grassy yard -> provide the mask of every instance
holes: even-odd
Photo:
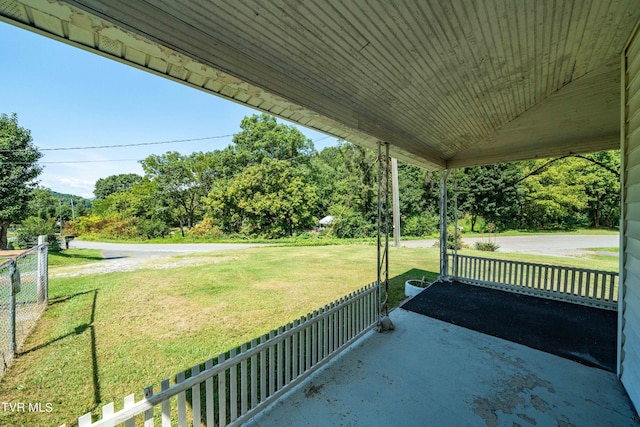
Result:
[[[0,382],[0,395],[5,402],[31,402],[52,403],[52,413],[0,412],[0,425],[72,425],[76,417],[90,411],[98,412],[102,405],[115,400],[117,410],[125,395],[132,393],[139,399],[143,388],[280,326],[374,281],[376,277],[376,247],[371,245],[317,247],[272,247],[208,253],[207,264],[160,270],[148,269],[131,272],[51,279],[49,307],[7,374]],[[402,302],[404,281],[408,278],[436,278],[439,262],[437,249],[392,248],[390,252],[391,301],[394,306]],[[523,255],[488,254],[504,258],[615,270],[618,258],[595,259],[549,258]],[[51,273],[73,263],[96,262],[98,251],[75,250],[51,256]],[[486,256],[486,252],[467,251],[466,254]]]
[[[48,259],[49,268],[53,268],[61,266],[80,265],[100,261],[103,259],[100,250],[86,249],[69,249],[59,252],[50,252]]]

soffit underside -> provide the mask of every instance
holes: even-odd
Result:
[[[614,148],[619,140],[619,53],[640,14],[636,1],[582,3],[569,7],[563,2],[526,2],[522,5],[481,2],[442,7],[437,1],[346,2],[254,2],[124,1],[75,1],[51,4],[43,0],[19,1],[0,0],[0,12],[4,19],[124,62],[373,149],[379,140],[389,142],[396,158],[425,166],[453,167]]]

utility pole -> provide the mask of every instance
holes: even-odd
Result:
[[[70,199],[71,208],[72,212],[72,221],[75,221],[75,217],[74,208],[73,199]]]
[[[63,221],[62,218],[62,203],[60,199],[59,202],[59,212],[60,230],[60,236],[62,236]]]
[[[398,174],[398,164],[397,159],[391,158],[392,189],[392,207],[393,225],[393,229],[394,247],[400,247],[400,218],[399,197]]]

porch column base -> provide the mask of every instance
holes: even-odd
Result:
[[[379,321],[376,327],[377,332],[391,331],[395,329],[395,328],[392,322],[388,316],[383,316]]]

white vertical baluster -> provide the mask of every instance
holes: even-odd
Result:
[[[306,316],[305,323],[307,325],[305,328],[305,337],[304,335],[305,343],[305,366],[304,371],[308,370],[311,366],[312,346],[311,347],[312,339],[312,333],[313,325],[311,322],[312,316],[309,312]]]
[[[295,379],[298,375],[299,361],[299,345],[300,332],[296,332],[291,336],[292,344],[292,364],[291,379]],[[294,320],[292,327],[296,328],[299,324],[298,320]],[[287,384],[289,381],[287,379]]]
[[[333,304],[328,306],[325,310],[329,312],[329,315],[325,319],[327,327],[327,347],[324,356],[326,357],[332,353],[333,349],[333,325],[335,324],[333,321],[333,313],[331,313],[331,309],[333,308]]]
[[[248,409],[248,402],[249,398],[248,389],[248,373],[247,360],[244,356],[241,362],[240,373],[240,407],[240,414],[245,414]],[[247,347],[246,343],[241,345],[241,355],[247,351]]]
[[[209,377],[205,382],[205,395],[206,417],[206,427],[214,427],[215,413],[214,388],[213,377]],[[205,362],[205,370],[212,369],[214,364],[213,359],[210,359]]]
[[[162,402],[162,427],[171,427],[171,404],[170,399],[167,399]],[[161,382],[161,391],[166,391],[169,387],[169,381],[170,380],[166,379]]]
[[[291,358],[291,336],[289,336],[285,339],[284,346],[284,373],[283,371],[284,377],[284,386],[290,382]],[[285,327],[285,332],[291,330],[289,322]],[[282,377],[282,372],[281,375]]]
[[[614,292],[616,275],[611,274],[610,276],[609,274],[609,292],[608,301],[612,301],[617,300],[615,292]],[[620,286],[620,284],[617,285]]]
[[[116,424],[108,419],[113,416],[114,412],[114,403],[112,402],[102,407],[102,420],[107,420],[104,425],[107,427],[112,427]]]
[[[222,426],[227,426],[226,398],[227,394],[226,375],[226,370],[225,370],[218,373],[218,403],[219,425]],[[225,359],[225,354],[223,353],[218,356],[218,364],[224,363]]]
[[[283,385],[283,364],[284,360],[283,355],[283,344],[282,340],[279,340],[276,345],[276,360],[277,366],[276,370],[277,384],[277,390],[281,389]],[[281,336],[283,332],[283,328],[278,326],[277,335]]]
[[[124,409],[125,409],[129,408],[135,404],[135,399],[134,394],[130,394],[124,398]],[[135,416],[124,422],[125,423],[125,427],[135,427]]]
[[[298,343],[299,355],[298,360],[299,364],[298,371],[298,375],[302,374],[305,370],[305,343],[306,341],[305,336],[307,328],[302,326],[298,338]],[[301,325],[305,325],[305,319],[303,315],[297,324]]]
[[[180,393],[179,392],[178,397],[177,407],[178,411],[178,423],[179,427],[186,427],[186,394],[184,391]],[[176,383],[179,384],[185,380],[185,375],[184,371],[177,373]]]
[[[335,306],[334,310],[336,310],[336,315],[335,313],[336,318],[335,325],[336,330],[334,333],[335,337],[334,338],[335,345],[334,346],[334,351],[340,347],[343,336],[343,329],[345,325],[345,310],[344,306],[339,305],[346,301],[346,298],[341,298],[339,302]]]
[[[229,390],[230,418],[231,423],[236,420],[238,415],[237,406],[237,371],[238,367],[237,363],[230,366]],[[230,354],[229,358],[232,359],[236,356],[236,349],[234,348],[230,350]]]
[[[144,427],[154,427],[154,412],[153,407],[145,411],[144,416]],[[153,395],[153,386],[149,386],[145,388],[144,389],[143,394],[145,399],[147,399],[151,396]]]
[[[316,364],[318,351],[320,350],[319,345],[318,347],[319,341],[319,321],[315,320],[313,323],[312,332],[312,337],[311,341],[312,345],[311,358],[311,365],[309,366],[313,366]],[[314,310],[313,314],[313,318],[316,318],[319,312]]]
[[[267,396],[267,376],[268,378],[267,371],[268,373],[267,366],[267,348],[265,348],[260,351],[260,398],[261,402],[265,400]],[[264,343],[268,339],[266,335],[262,335],[261,339],[261,343]]]
[[[269,347],[269,396],[273,395],[276,389],[275,386],[276,377],[275,372],[276,361],[275,358],[275,351],[276,351],[275,347],[272,343]],[[271,330],[269,335],[269,339],[272,340],[275,336],[275,331]]]
[[[251,358],[251,366],[250,370],[251,384],[251,399],[250,406],[251,408],[255,407],[258,403],[258,357],[255,353]],[[251,344],[252,349],[256,347],[257,343],[257,339],[252,339]]]
[[[78,427],[87,427],[91,426],[92,422],[92,413],[88,413],[78,418]]]
[[[191,402],[192,410],[192,421],[194,427],[199,427],[201,424],[201,383],[192,386]],[[191,368],[191,377],[194,377],[200,373],[200,365],[196,365]]]

